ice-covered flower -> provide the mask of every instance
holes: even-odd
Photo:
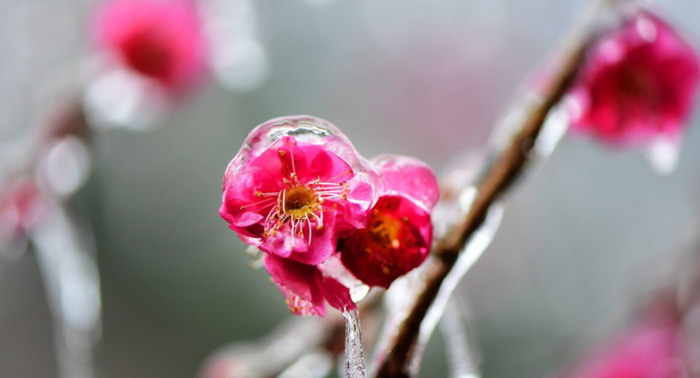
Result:
[[[101,4],[95,15],[93,26],[93,37],[99,47],[120,65],[141,76],[153,80],[172,91],[178,91],[194,83],[205,70],[206,45],[201,25],[194,2],[185,0],[166,0],[162,1],[142,0],[107,0]]]
[[[590,133],[607,142],[617,144],[646,144],[658,138],[674,141],[679,139],[683,125],[690,113],[695,97],[700,70],[695,52],[671,27],[655,15],[645,11],[630,19],[617,30],[604,37],[594,45],[577,81],[567,101],[574,129]]]
[[[403,156],[383,155],[373,160],[380,172],[385,184],[384,189],[376,204],[371,210],[365,227],[346,238],[340,240],[339,247],[343,264],[359,279],[367,285],[388,288],[395,279],[417,267],[425,260],[431,247],[432,233],[431,211],[436,204],[439,196],[438,183],[432,170],[424,163],[415,159]]]
[[[310,265],[320,264],[335,252],[337,238],[347,236],[365,224],[367,211],[376,201],[375,176],[344,135],[331,124],[316,118],[302,116],[276,119],[262,124],[252,131],[241,150],[228,166],[223,183],[223,202],[219,213],[245,242],[259,248],[264,252]]]

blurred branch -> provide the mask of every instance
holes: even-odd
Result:
[[[428,261],[429,265],[425,271],[426,282],[399,328],[376,372],[377,377],[409,377],[416,372],[411,370],[415,359],[420,359],[420,348],[416,348],[423,321],[437,296],[440,292],[444,281],[455,265],[460,253],[473,236],[483,225],[490,208],[507,190],[533,159],[533,151],[548,114],[560,101],[570,87],[574,79],[598,28],[589,27],[589,21],[599,27],[595,21],[601,16],[600,11],[608,5],[605,1],[596,6],[582,25],[576,25],[555,56],[554,66],[550,67],[551,78],[540,90],[537,98],[533,101],[527,96],[506,114],[502,123],[516,131],[505,145],[499,148],[476,187],[476,195],[465,217],[449,229],[445,237],[438,241],[433,251],[434,258]],[[518,124],[510,125],[514,118]]]

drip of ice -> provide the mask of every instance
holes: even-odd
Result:
[[[93,255],[93,244],[85,230],[79,229],[61,207],[53,205],[43,220],[32,232],[32,238],[46,291],[51,312],[54,322],[55,341],[59,367],[59,376],[63,378],[92,378],[96,376],[93,357],[95,347],[101,337],[101,307],[99,275]]]
[[[478,360],[471,342],[465,305],[461,304],[458,297],[452,296],[448,302],[442,318],[440,322],[440,326],[446,345],[446,349],[449,365],[450,378],[479,378],[478,365]]]
[[[359,316],[357,310],[344,310],[343,314],[345,321],[345,378],[364,378],[365,374],[364,351]]]

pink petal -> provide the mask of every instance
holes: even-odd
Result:
[[[377,166],[384,179],[387,192],[399,194],[410,197],[422,205],[429,210],[433,208],[437,203],[440,194],[438,182],[432,170],[428,165],[421,161],[411,157],[394,155],[381,155],[376,157],[372,160]]]
[[[352,301],[349,289],[335,279],[330,277],[323,277],[323,291],[326,301],[333,307],[341,311],[356,309],[357,308],[356,304]]]
[[[274,282],[279,285],[285,294],[290,294],[294,297],[288,299],[301,302],[289,303],[295,305],[300,304],[299,311],[303,311],[298,315],[312,315],[325,316],[325,310],[324,300],[321,282],[322,278],[318,269],[313,266],[303,264],[290,260],[281,258],[266,254],[264,258],[264,264],[266,269],[270,274]]]

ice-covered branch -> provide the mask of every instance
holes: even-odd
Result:
[[[437,242],[425,271],[425,284],[404,319],[400,324],[377,370],[376,377],[409,377],[416,373],[416,359],[420,360],[420,350],[417,346],[423,322],[437,298],[444,289],[444,282],[456,264],[461,251],[483,224],[492,205],[500,198],[534,158],[536,146],[550,111],[558,104],[573,82],[587,50],[601,26],[597,20],[610,10],[608,6],[619,6],[608,1],[596,5],[595,9],[583,23],[576,26],[557,52],[550,68],[550,76],[536,94],[529,93],[509,111],[497,131],[516,130],[505,139],[502,138],[476,186],[476,191],[469,209],[462,220],[451,226],[445,236]]]

